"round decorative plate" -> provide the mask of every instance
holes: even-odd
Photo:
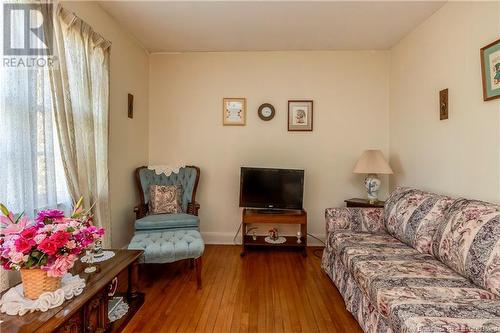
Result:
[[[273,106],[273,105],[266,103],[260,106],[258,110],[258,115],[262,120],[267,121],[272,120],[275,114],[275,110]]]
[[[276,239],[272,239],[272,238],[268,236],[266,237],[265,238],[265,242],[273,244],[281,244],[286,242],[286,238],[282,236],[280,236]]]

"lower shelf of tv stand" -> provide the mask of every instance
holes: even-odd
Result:
[[[271,248],[275,249],[284,248],[301,250],[304,257],[308,256],[307,255],[307,244],[303,238],[301,243],[297,243],[297,238],[294,236],[282,236],[286,238],[286,240],[284,243],[276,244],[266,242],[265,239],[266,236],[257,236],[254,241],[253,236],[247,235],[243,239],[243,249],[240,255],[245,256],[247,248]]]
[[[242,249],[241,256],[245,255],[247,251],[247,248],[253,247],[272,248],[293,248],[302,250],[304,257],[307,256],[306,245],[307,247],[307,213],[305,210],[293,211],[280,211],[279,214],[267,214],[254,209],[244,209],[242,212]],[[272,224],[289,224],[300,225],[300,231],[302,235],[302,242],[297,244],[297,237],[293,236],[284,236],[286,240],[284,243],[278,244],[268,243],[264,240],[266,236],[257,236],[255,240],[254,240],[252,235],[247,235],[247,226],[250,224],[263,224],[261,223]]]
[[[257,236],[255,241],[254,239],[253,241],[253,237],[247,234],[244,238],[244,244],[242,245],[249,246],[256,246],[279,247],[283,246],[292,247],[306,247],[307,245],[304,241],[303,239],[301,243],[297,243],[297,237],[293,236],[282,236],[286,238],[286,242],[278,244],[270,243],[266,242],[265,239],[266,236]]]

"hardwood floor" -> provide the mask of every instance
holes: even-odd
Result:
[[[356,321],[345,308],[340,294],[320,267],[320,259],[313,255],[312,248],[308,249],[309,255],[306,259],[299,252],[269,251],[251,251],[243,258],[239,257],[240,246],[218,245],[207,245],[203,257],[202,290],[197,290],[194,270],[190,268],[187,261],[164,265],[149,265],[141,267],[141,291],[146,292],[146,302],[123,332],[259,332],[267,333],[278,332],[362,332]]]

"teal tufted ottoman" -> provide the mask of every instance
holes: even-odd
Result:
[[[140,259],[140,263],[169,263],[186,259],[193,259],[195,264],[197,278],[198,288],[201,288],[201,270],[202,262],[201,257],[204,251],[204,243],[200,233],[196,230],[186,230],[164,231],[157,230],[149,232],[139,232],[134,235],[128,247],[130,249],[143,250],[144,254]]]

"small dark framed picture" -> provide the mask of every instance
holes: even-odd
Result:
[[[127,108],[128,106],[127,110],[128,118],[133,118],[133,103],[134,97],[133,95],[129,93],[128,95]]]
[[[313,131],[313,100],[288,100],[288,131]]]
[[[483,97],[484,101],[487,101],[495,99],[500,98],[500,39],[495,41],[480,49],[481,61],[482,80],[483,90]]]
[[[439,104],[440,116],[440,120],[444,120],[448,119],[448,112],[449,108],[448,97],[448,89],[444,89],[439,92]]]

